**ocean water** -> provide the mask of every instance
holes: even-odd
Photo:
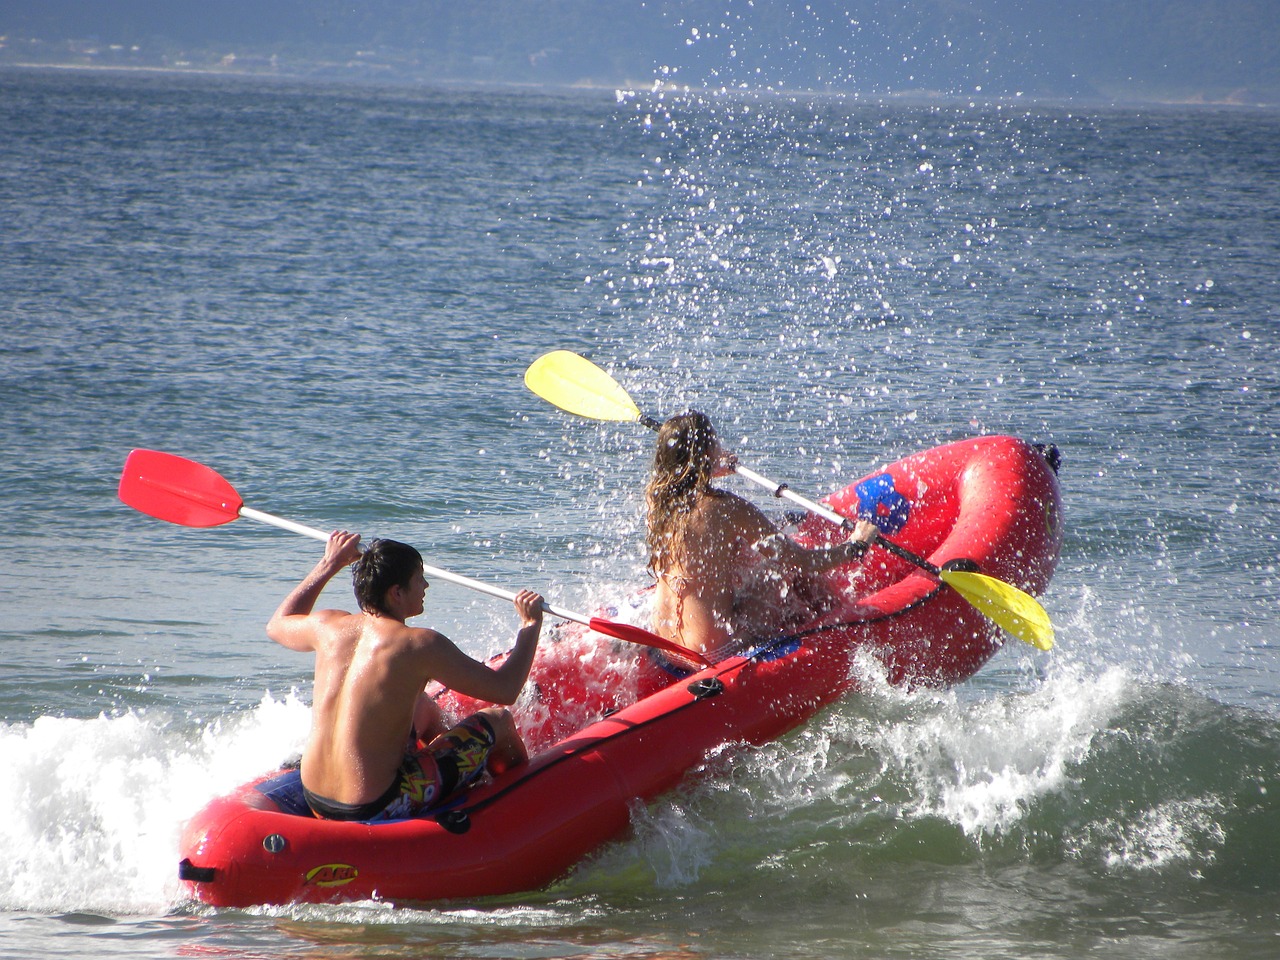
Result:
[[[1280,114],[1204,107],[1109,109],[1013,103],[913,103],[680,90],[550,92],[319,86],[208,77],[0,72],[0,489],[7,559],[0,577],[0,956],[457,957],[1275,957],[1280,950],[1280,470]],[[307,523],[411,540],[436,565],[583,610],[643,584],[641,495],[650,437],[638,427],[573,421],[524,390],[521,374],[538,354],[572,348],[611,368],[648,413],[704,408],[746,463],[815,497],[908,452],[962,437],[1001,431],[1059,445],[1068,539],[1045,603],[1059,630],[1052,654],[1010,643],[973,681],[941,692],[896,690],[864,664],[863,690],[781,741],[755,750],[728,746],[668,797],[634,812],[634,829],[550,889],[479,901],[214,911],[181,900],[175,867],[180,824],[208,800],[293,754],[307,736],[310,663],[266,641],[263,622],[318,555],[318,544],[247,521],[205,531],[169,526],[119,504],[114,488],[130,448],[164,449],[213,465],[253,507]],[[478,656],[505,649],[515,622],[504,603],[436,583],[424,618]]]

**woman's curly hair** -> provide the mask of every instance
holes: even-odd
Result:
[[[709,418],[701,412],[690,411],[668,419],[659,430],[652,473],[646,488],[648,568],[655,576],[668,569],[683,555],[686,524],[698,499],[708,492],[714,469],[717,435]]]

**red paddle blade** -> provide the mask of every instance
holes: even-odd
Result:
[[[588,621],[590,629],[605,635],[636,644],[658,648],[670,653],[677,662],[684,663],[702,668],[712,666],[711,662],[699,653],[644,629],[630,625],[593,617]]]
[[[232,486],[212,468],[176,455],[145,449],[137,449],[128,454],[118,488],[119,498],[126,504],[146,514],[172,523],[193,527],[213,527],[237,519],[243,502]]]

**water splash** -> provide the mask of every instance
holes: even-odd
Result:
[[[71,910],[125,914],[162,912],[177,898],[177,841],[183,823],[206,801],[299,752],[309,727],[309,711],[293,694],[279,701],[267,694],[257,708],[196,728],[168,716],[138,711],[86,720],[45,716],[28,725],[0,725],[0,764],[7,770],[0,799],[12,813],[0,823],[0,841],[7,852],[7,868],[0,880],[0,903],[7,909],[44,911]]]

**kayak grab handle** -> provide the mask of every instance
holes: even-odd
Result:
[[[217,870],[212,867],[199,867],[193,864],[189,858],[185,858],[179,863],[178,874],[180,880],[201,883],[213,882],[216,878]]]

